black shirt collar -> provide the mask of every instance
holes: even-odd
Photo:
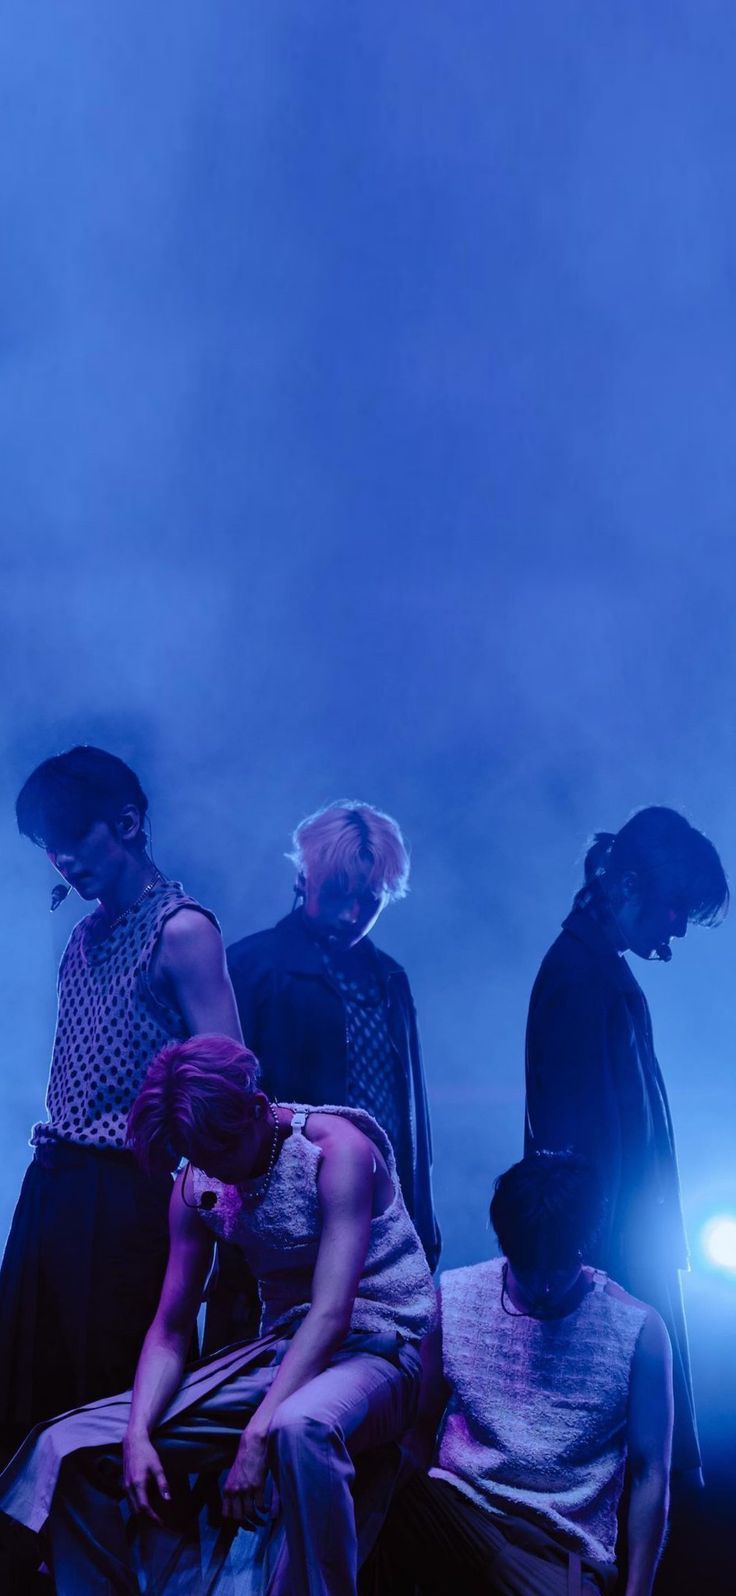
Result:
[[[575,907],[563,922],[563,931],[571,935],[590,949],[612,977],[623,987],[640,989],[625,957],[620,953],[595,914],[588,909]]]

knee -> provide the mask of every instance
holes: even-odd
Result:
[[[325,1419],[307,1412],[287,1399],[276,1412],[270,1431],[271,1446],[279,1462],[284,1463],[306,1457],[324,1455],[342,1442],[342,1434],[337,1425]]]
[[[56,1500],[72,1498],[78,1494],[89,1482],[91,1471],[90,1458],[82,1451],[70,1453],[63,1457],[59,1465],[55,1495]]]
[[[32,1469],[42,1478],[60,1477],[62,1473],[68,1473],[76,1454],[69,1449],[65,1442],[62,1425],[53,1423],[41,1431],[35,1442],[29,1463]]]

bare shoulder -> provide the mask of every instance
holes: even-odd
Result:
[[[161,931],[161,943],[169,948],[184,949],[190,947],[219,947],[222,943],[221,933],[207,914],[202,911],[188,907],[182,907],[169,916]]]
[[[653,1307],[624,1290],[617,1282],[608,1279],[605,1288],[606,1294],[626,1304],[643,1312],[645,1316],[637,1344],[637,1352],[645,1357],[668,1357],[670,1348],[669,1336],[663,1319]]]
[[[344,1156],[352,1159],[360,1166],[374,1163],[377,1151],[366,1134],[343,1114],[330,1114],[315,1112],[308,1116],[304,1132],[309,1140],[322,1149],[324,1155],[333,1158]]]
[[[161,974],[175,977],[182,974],[202,975],[218,972],[224,968],[225,952],[221,933],[204,912],[185,907],[178,910],[168,918],[162,929],[158,950],[157,967]]]
[[[604,1290],[606,1295],[637,1309],[649,1313],[656,1312],[647,1303],[627,1291],[616,1281],[610,1277],[606,1277]]]

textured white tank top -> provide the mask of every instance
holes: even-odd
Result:
[[[419,1341],[436,1321],[436,1296],[423,1249],[405,1207],[389,1138],[367,1112],[356,1108],[286,1104],[294,1113],[291,1131],[284,1142],[262,1201],[249,1207],[247,1197],[250,1181],[240,1188],[213,1180],[200,1170],[192,1169],[190,1179],[202,1219],[217,1235],[240,1246],[257,1281],[262,1308],[261,1334],[280,1328],[304,1316],[310,1305],[313,1273],[323,1224],[316,1182],[323,1151],[302,1133],[306,1120],[311,1113],[342,1115],[356,1125],[382,1152],[395,1192],[386,1210],[371,1220],[368,1250],[351,1317],[351,1329]]]
[[[516,1313],[502,1294],[502,1260],[498,1259],[446,1273],[440,1278],[444,1373],[453,1390],[441,1430],[433,1474],[445,1479],[486,1510],[526,1513],[543,1522],[563,1543],[597,1561],[614,1560],[618,1505],[625,1466],[627,1413],[632,1359],[647,1309],[605,1291],[607,1276],[595,1273],[592,1288],[568,1316],[543,1321]]]

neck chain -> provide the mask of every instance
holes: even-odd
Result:
[[[154,866],[155,875],[146,885],[138,897],[115,917],[107,922],[106,930],[111,931],[124,921],[127,917],[137,909],[144,900],[164,879],[160,871]]]
[[[586,1282],[581,1292],[566,1313],[559,1313],[547,1315],[538,1315],[518,1309],[512,1305],[507,1307],[507,1302],[511,1301],[508,1294],[507,1282],[508,1274],[508,1264],[506,1260],[502,1267],[501,1308],[511,1318],[522,1317],[529,1318],[542,1323],[555,1319],[567,1317],[569,1313],[573,1312],[587,1293],[589,1287]],[[568,1295],[572,1295],[575,1286],[572,1286]],[[579,1285],[579,1281],[574,1284]]]
[[[274,1130],[268,1166],[258,1185],[248,1190],[239,1185],[236,1187],[242,1204],[255,1207],[264,1200],[271,1181],[276,1161],[280,1126],[275,1102],[269,1104],[269,1113],[273,1116]],[[182,1200],[187,1207],[200,1212],[210,1212],[219,1205],[218,1193],[214,1190],[205,1190],[198,1201],[190,1202],[186,1196],[186,1183],[193,1166],[188,1161],[184,1174],[181,1191]]]
[[[501,1306],[503,1311],[510,1317],[533,1317],[533,1315],[526,1313],[511,1306],[507,1306],[508,1296],[507,1282],[508,1266],[507,1262],[503,1262],[501,1274],[502,1279],[501,1296]]]
[[[275,1104],[269,1102],[269,1113],[273,1116],[274,1130],[267,1170],[258,1185],[247,1190],[239,1189],[241,1200],[250,1206],[255,1207],[264,1200],[272,1179],[276,1160],[280,1127]]]

